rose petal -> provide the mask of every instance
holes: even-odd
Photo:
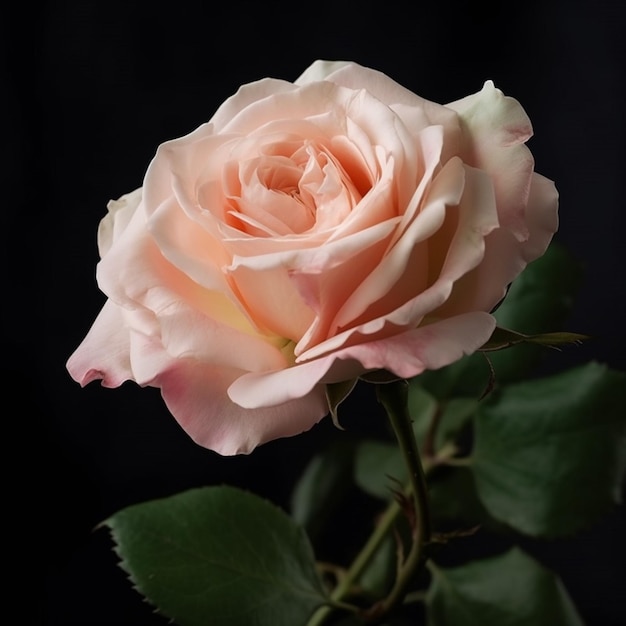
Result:
[[[455,282],[479,263],[483,257],[485,246],[484,237],[497,226],[497,217],[490,180],[483,172],[464,166],[464,175],[459,180],[465,180],[464,193],[459,206],[449,209],[456,214],[449,219],[452,229],[450,234],[444,233],[442,246],[444,257],[438,263],[435,253],[437,249],[437,238],[443,227],[428,239],[429,251],[428,263],[434,267],[431,285],[399,305],[395,309],[381,311],[372,305],[372,313],[355,320],[355,325],[345,331],[337,333],[301,352],[297,350],[298,362],[319,357],[356,341],[355,336],[384,336],[402,329],[413,328],[420,324],[425,316],[434,314],[437,318],[448,316],[444,304],[450,296]],[[458,196],[450,195],[461,190],[459,185],[442,184],[440,192],[433,192],[433,211],[435,218],[443,209],[446,203]],[[457,171],[451,163],[447,170],[451,174]],[[463,313],[473,309],[468,307],[454,313]]]
[[[323,386],[314,386],[302,397],[277,406],[250,410],[233,403],[225,391],[241,374],[240,370],[208,366],[189,361],[179,360],[168,370],[162,373],[155,381],[161,388],[161,392],[166,404],[183,429],[190,435],[195,442],[222,455],[248,454],[261,444],[278,438],[294,436],[310,429],[329,412]]]
[[[297,85],[302,85],[311,82],[326,80],[328,76],[342,67],[352,65],[352,62],[342,61],[315,60],[294,82]]]
[[[486,81],[481,91],[446,105],[459,113],[465,126],[464,132],[466,144],[463,159],[468,164],[486,171],[493,179],[499,216],[501,226],[512,231],[518,240],[523,241],[529,236],[524,216],[534,164],[534,160],[530,151],[525,144],[533,132],[529,118],[517,100],[504,94],[494,86],[493,81]]]
[[[104,218],[100,222],[97,233],[98,248],[101,257],[107,253],[113,244],[113,242],[119,238],[128,225],[139,205],[142,197],[142,189],[140,188],[122,196],[117,200],[112,200],[108,202],[107,207],[108,212]]]
[[[485,238],[485,255],[480,265],[457,281],[449,299],[440,311],[440,315],[453,315],[469,308],[481,310],[492,310],[505,295],[509,284],[522,272],[526,265],[544,253],[558,227],[558,193],[552,181],[534,173],[528,205],[526,210],[529,233],[528,241],[520,242],[507,229],[496,229]]]
[[[529,239],[521,245],[521,251],[525,262],[529,263],[543,255],[551,241],[558,228],[559,222],[558,212],[559,196],[558,192],[553,181],[537,173],[533,173],[528,203],[526,210],[526,219],[529,231]]]
[[[182,273],[207,289],[225,292],[229,290],[222,268],[229,263],[231,259],[221,242],[191,219],[181,208],[175,198],[169,198],[156,209],[146,226],[158,248],[165,258]],[[140,258],[134,258],[132,262],[142,265]],[[152,247],[147,241],[145,247]]]
[[[410,224],[398,229],[399,239],[362,281],[339,310],[330,329],[330,333],[353,324],[366,310],[370,310],[369,320],[381,316],[405,303],[427,287],[428,269],[427,249],[417,245],[433,234],[442,224],[445,216],[446,206],[458,204],[463,189],[464,175],[462,165],[458,159],[449,161],[433,182],[432,177],[438,164],[438,153],[434,153],[423,176],[422,181],[415,193],[412,203],[422,208]],[[427,186],[432,186],[428,197],[422,207],[423,195]],[[408,207],[402,219],[403,224],[407,214],[414,214],[412,207]]]
[[[295,90],[295,85],[289,82],[272,78],[265,78],[260,80],[251,82],[240,86],[236,93],[224,101],[215,112],[210,121],[214,128],[216,133],[223,133],[225,127],[237,119],[237,115],[252,105],[258,102],[266,99],[277,93]]]
[[[282,370],[265,373],[250,373],[237,378],[228,389],[228,395],[236,403],[247,408],[268,407],[306,396],[320,383],[332,383],[351,379],[369,370],[386,369],[401,377],[408,378],[415,376],[427,369],[437,369],[456,361],[465,354],[471,354],[486,342],[495,327],[495,319],[487,313],[474,312],[451,318],[380,340],[351,346],[317,359]]]
[[[458,116],[455,111],[447,107],[420,97],[380,71],[365,67],[353,62],[340,62],[334,63],[318,60],[311,65],[295,83],[300,84],[317,80],[324,80],[353,89],[360,89],[366,86],[367,90],[399,116],[408,130],[415,136],[424,129],[433,125],[442,125],[446,139],[443,152],[443,163],[455,154],[454,147],[458,145],[461,138],[461,132]]]
[[[124,311],[111,300],[107,300],[84,339],[68,360],[66,366],[71,376],[83,387],[92,381],[102,379],[102,386],[112,388],[117,387],[125,381],[133,378],[130,365],[129,350],[130,343],[129,332],[125,325]]]

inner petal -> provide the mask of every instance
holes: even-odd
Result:
[[[306,233],[314,229],[324,231],[329,230],[342,223],[361,199],[361,195],[340,163],[323,145],[313,141],[301,141],[298,145],[293,140],[264,146],[263,152],[242,162],[231,161],[225,164],[222,179],[225,201],[229,207],[224,216],[224,222],[251,236],[283,236]]]

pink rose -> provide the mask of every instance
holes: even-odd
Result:
[[[211,120],[186,136],[161,144],[148,168],[141,188],[110,203],[97,235],[101,259],[97,267],[98,284],[108,299],[89,332],[67,363],[68,371],[82,386],[99,378],[105,387],[116,387],[126,380],[159,388],[171,413],[196,443],[225,455],[250,452],[260,443],[308,430],[329,412],[325,384],[355,379],[369,371],[385,369],[404,379],[444,366],[477,349],[490,337],[496,323],[490,312],[522,269],[545,251],[557,227],[557,193],[552,182],[533,171],[534,161],[525,143],[532,135],[531,123],[519,103],[486,82],[479,92],[444,106],[420,98],[380,72],[353,63],[316,61],[294,83],[268,78],[244,85],[221,105]]]

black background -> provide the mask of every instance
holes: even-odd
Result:
[[[562,199],[558,237],[583,264],[586,277],[567,330],[591,334],[595,340],[557,356],[556,368],[595,358],[626,371],[624,331],[625,115],[623,43],[626,21],[622,3],[616,1],[487,3],[346,2],[330,4],[217,2],[138,3],[108,2],[74,1],[18,5],[8,2],[3,10],[4,190],[4,338],[6,519],[16,523],[4,536],[9,543],[19,530],[19,551],[11,576],[16,592],[27,592],[28,601],[16,601],[17,623],[71,626],[166,625],[130,586],[117,564],[105,531],[92,531],[96,524],[123,506],[200,485],[226,483],[243,486],[286,506],[291,488],[308,457],[326,441],[375,428],[379,409],[365,390],[350,399],[348,433],[337,434],[328,420],[301,437],[269,443],[247,457],[222,458],[193,444],[166,412],[155,389],[140,390],[128,382],[119,390],[105,390],[95,383],[82,390],[66,373],[65,362],[83,337],[105,299],[95,286],[96,230],[108,201],[141,185],[144,172],[159,143],[194,130],[242,83],[268,76],[293,80],[316,58],[351,60],[379,69],[426,98],[444,103],[478,91],[487,78],[523,104],[536,130],[530,142],[538,171],[556,181]],[[588,626],[624,626],[626,577],[622,539],[626,517],[621,506],[587,531],[573,538],[529,546],[533,553],[562,576]]]

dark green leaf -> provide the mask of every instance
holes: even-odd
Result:
[[[304,624],[315,609],[326,602],[326,594],[316,571],[312,549],[303,530],[275,505],[252,494],[232,487],[222,486],[194,489],[170,497],[131,506],[118,512],[103,523],[110,528],[122,566],[139,592],[164,615],[180,626],[238,626],[250,624],[285,626]]]
[[[354,446],[343,441],[337,441],[332,443],[324,450],[313,457],[305,469],[294,489],[291,499],[291,514],[294,521],[305,528],[309,536],[314,539],[322,529],[339,504],[349,488],[353,486],[352,478],[353,468]]]
[[[385,538],[377,551],[372,558],[364,572],[358,580],[359,585],[370,593],[375,597],[383,597],[389,590],[394,581],[397,570],[397,562],[398,558],[397,551],[396,539],[393,534],[389,534]]]
[[[499,326],[528,334],[534,334],[561,329],[571,311],[575,296],[580,286],[582,278],[582,267],[562,244],[553,241],[543,256],[530,263],[516,280],[512,284],[506,297],[494,313]]]
[[[500,525],[493,520],[478,497],[472,471],[465,467],[443,467],[429,483],[429,495],[431,516],[436,527],[441,528],[458,527],[466,529],[478,525],[490,530],[499,529]]]
[[[560,578],[516,547],[505,554],[447,569],[434,567],[432,582],[426,597],[428,626],[584,626],[582,621]]]
[[[495,518],[522,532],[537,536],[547,536],[568,534],[588,526],[620,500],[626,458],[626,373],[615,371],[597,363],[592,362],[551,377],[518,383],[502,388],[482,404],[476,415],[475,441],[472,462],[478,493],[485,506]]]
[[[470,422],[480,403],[474,398],[452,398],[443,405],[441,419],[436,431],[435,442],[435,446],[436,450],[440,450],[447,442],[454,442]]]
[[[383,621],[377,622],[377,626],[415,626],[415,619],[410,616],[405,616],[401,614],[399,615],[394,615],[386,616]],[[363,626],[372,622],[355,615],[352,615],[347,617],[342,618],[338,621],[328,622],[335,626]]]
[[[359,443],[356,449],[354,468],[354,478],[358,487],[369,495],[386,500],[392,499],[393,491],[401,491],[408,476],[398,444],[374,440],[367,440]]]

